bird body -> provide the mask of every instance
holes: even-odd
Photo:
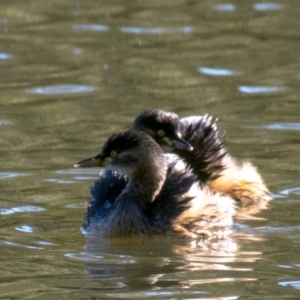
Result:
[[[250,161],[240,161],[230,155],[225,148],[224,143],[221,139],[216,125],[208,115],[196,116],[179,119],[182,125],[183,131],[182,137],[190,143],[195,148],[192,153],[181,150],[175,150],[178,155],[188,161],[196,174],[201,174],[201,169],[196,164],[206,159],[206,169],[211,171],[211,176],[207,178],[207,184],[212,190],[217,191],[238,201],[243,207],[247,207],[255,205],[258,209],[266,208],[266,204],[271,198],[270,193],[256,167]],[[207,138],[203,138],[208,131]]]
[[[130,130],[110,137],[106,142],[101,153],[93,158],[82,161],[74,166],[81,167],[88,165],[103,166],[103,162],[110,158],[110,162],[105,171],[101,173],[91,190],[91,197],[88,202],[84,226],[85,232],[109,235],[149,235],[176,234],[193,237],[198,236],[207,237],[229,233],[235,211],[235,205],[231,198],[221,196],[217,193],[212,192],[206,187],[200,184],[195,176],[182,160],[177,155],[165,155],[160,147],[149,135],[138,131]]]
[[[105,143],[101,152],[95,157],[81,161],[75,167],[101,166],[106,168],[100,174],[91,190],[91,196],[88,201],[83,228],[86,233],[92,233],[108,235],[149,235],[178,234],[182,236],[197,237],[226,237],[230,231],[233,221],[233,217],[238,215],[236,211],[235,200],[241,205],[238,212],[255,213],[265,207],[271,198],[269,191],[260,175],[252,164],[246,161],[239,161],[231,156],[228,152],[214,120],[209,115],[187,117],[180,120],[176,114],[158,110],[151,110],[140,114],[133,123],[130,130],[111,136]],[[173,148],[173,154],[164,154],[160,145],[167,145]]]
[[[241,207],[248,207],[252,206],[252,213],[266,207],[268,200],[271,200],[270,193],[263,180],[255,167],[250,162],[244,161],[239,161],[231,156],[225,147],[224,142],[212,117],[207,115],[201,116],[192,116],[180,119],[176,114],[163,111],[164,110],[150,110],[140,114],[133,123],[131,129],[144,130],[149,134],[161,145],[165,140],[158,139],[156,132],[161,128],[168,128],[168,132],[175,131],[180,131],[181,138],[191,145],[192,150],[174,146],[173,152],[183,159],[189,165],[196,176],[199,182],[207,183],[211,190],[218,192],[222,195],[230,197],[234,199],[239,203]]]

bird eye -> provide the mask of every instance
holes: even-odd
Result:
[[[160,137],[166,136],[165,135],[165,131],[161,129],[159,130],[157,131],[159,132],[157,132]]]
[[[112,157],[115,157],[117,154],[118,153],[114,150],[113,149],[110,153],[111,158]]]

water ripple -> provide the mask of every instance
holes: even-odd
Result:
[[[74,184],[79,181],[83,181],[90,180],[88,181],[95,180],[99,175],[99,170],[90,168],[84,169],[75,168],[73,169],[58,170],[54,173],[61,175],[73,175],[72,178],[67,179],[63,178],[56,178],[56,174],[51,178],[47,178],[42,181],[46,182],[49,182],[61,184]]]
[[[236,6],[230,3],[223,3],[225,4],[220,4],[216,5],[213,7],[215,10],[222,11],[234,11],[236,10]]]
[[[35,243],[39,245],[50,246],[55,246],[56,244],[51,242],[45,241],[38,241]]]
[[[283,6],[277,3],[257,3],[253,5],[253,9],[257,10],[258,11],[265,11],[276,10],[280,10],[282,7]]]
[[[187,289],[184,289],[180,287],[175,287],[171,290],[163,288],[151,291],[130,291],[130,299],[200,299],[206,300],[210,299],[225,300],[232,300],[239,299],[239,296],[220,296],[216,298],[203,298],[204,291]],[[123,299],[128,298],[128,292],[123,293],[118,291],[118,299]],[[106,293],[106,296],[110,298],[116,298],[116,293]],[[192,294],[192,298],[191,297]]]
[[[271,226],[252,228],[251,231],[252,233],[259,234],[271,234],[284,233],[288,233],[295,232],[293,231],[299,232],[300,228],[299,224],[298,226],[284,226],[269,227]]]
[[[77,176],[73,178],[80,181],[85,180],[90,180],[95,179],[95,177],[89,176]]]
[[[5,120],[0,120],[0,126],[7,125],[9,124],[9,122]]]
[[[273,123],[266,126],[267,129],[282,130],[300,130],[300,123]]]
[[[72,52],[76,55],[81,55],[83,52],[83,50],[79,48],[74,48]]]
[[[79,204],[81,203],[76,204],[78,203],[74,204],[70,204],[65,206],[68,208],[77,209],[82,209],[86,208],[86,204],[84,203]]]
[[[45,211],[46,209],[41,207],[28,205],[27,206],[23,206],[10,208],[1,208],[0,211],[0,215],[6,215],[15,213],[28,212],[38,212]]]
[[[99,175],[99,169],[85,168],[87,169],[81,168],[75,168],[71,169],[58,170],[54,173],[61,174],[75,174],[73,175],[80,174],[98,175]]]
[[[28,89],[24,92],[28,93],[37,94],[51,95],[56,94],[62,94],[79,93],[83,93],[92,92],[96,90],[96,88],[92,86],[80,85],[75,85],[69,84],[71,85],[60,85],[41,87],[30,89]]]
[[[2,18],[1,16],[0,20],[0,24],[7,24],[8,23],[8,19],[6,18]]]
[[[107,254],[99,255],[91,253],[86,252],[83,252],[79,253],[66,253],[64,256],[74,260],[85,261],[93,262],[94,261],[100,264],[102,263],[105,264],[113,264],[117,265],[122,264],[128,265],[126,264],[136,264],[137,260],[130,256],[126,255],[121,255]]]
[[[289,269],[294,268],[292,266],[288,265],[278,264],[277,266],[280,268],[284,268]]]
[[[51,178],[43,180],[45,182],[52,182],[62,184],[72,184],[76,183],[75,181],[71,180],[58,179],[54,178]]]
[[[24,176],[28,175],[28,173],[23,173],[7,172],[0,172],[0,179],[4,179],[17,177]]]
[[[159,34],[178,33],[190,33],[194,31],[194,28],[190,26],[185,26],[183,27],[172,28],[154,27],[150,28],[132,27],[120,27],[120,31],[124,33],[141,34]]]
[[[271,93],[283,91],[287,89],[286,87],[278,86],[239,86],[238,89],[241,92],[249,94],[266,93]]]
[[[283,195],[279,193],[278,194],[276,193],[272,193],[271,195],[272,199],[279,199],[286,198],[286,195]]]
[[[6,53],[0,53],[0,60],[5,60],[12,59],[14,56],[10,54]]]
[[[108,26],[99,24],[77,24],[72,27],[76,30],[82,30],[99,31],[108,31],[111,29]]]
[[[44,248],[40,247],[27,245],[14,242],[8,241],[4,241],[5,244],[12,246],[18,247],[22,247],[30,249],[40,250],[44,250],[42,249]]]
[[[199,72],[207,75],[216,76],[231,76],[240,74],[240,72],[233,71],[228,69],[211,68],[205,67],[201,67],[197,69]]]
[[[285,195],[289,195],[293,194],[296,195],[300,195],[300,187],[295,187],[297,188],[291,188],[280,191],[281,194]]]
[[[34,231],[33,227],[32,227],[28,225],[23,225],[21,226],[15,227],[15,230],[28,233],[32,233]]]
[[[290,286],[298,290],[300,290],[300,278],[299,280],[295,280],[281,281],[278,283],[280,286],[285,286],[283,287]]]

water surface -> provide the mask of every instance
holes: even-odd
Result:
[[[32,1],[2,2],[0,13],[0,83],[1,89],[0,108],[0,188],[1,243],[0,298],[9,299],[278,299],[299,299],[300,287],[299,161],[300,61],[298,53],[299,19],[300,2],[295,0],[270,2],[246,1],[208,1],[194,2],[181,0],[141,1],[82,1],[66,0]],[[259,220],[235,221],[234,233],[230,239],[213,243],[196,243],[189,240],[169,237],[103,239],[85,239],[80,230],[84,212],[84,204],[89,194],[89,188],[97,177],[98,170],[77,170],[72,167],[76,161],[96,154],[108,135],[126,129],[138,113],[149,108],[161,108],[176,112],[181,116],[210,114],[219,119],[219,128],[226,133],[226,143],[231,154],[240,159],[250,159],[258,168],[275,197],[269,208],[258,215]]]

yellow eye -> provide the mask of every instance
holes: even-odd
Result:
[[[157,133],[160,137],[164,137],[165,135],[165,131],[161,129],[160,130],[159,129]]]
[[[110,153],[111,158],[112,157],[115,157],[117,154],[118,153],[114,150],[113,149]]]

